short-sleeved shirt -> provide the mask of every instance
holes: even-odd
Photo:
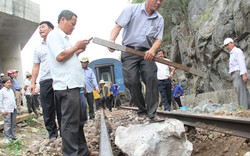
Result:
[[[40,72],[39,70],[40,77],[40,81],[43,81],[48,79],[52,79],[50,72],[49,66],[49,62],[47,58],[48,56],[47,57],[48,52],[48,48],[44,41],[42,41],[41,44],[39,44],[36,48],[34,52],[33,61],[34,64],[40,64]]]
[[[131,46],[139,46],[147,48],[150,48],[152,43],[149,43],[149,40],[146,38],[153,39],[158,39],[162,40],[163,34],[164,24],[164,20],[162,16],[156,11],[150,16],[149,17],[145,9],[145,3],[140,3],[142,4],[133,4],[123,10],[123,11],[116,21],[116,24],[120,25],[123,29],[124,27],[122,39],[122,44],[126,46],[128,45]]]
[[[170,71],[168,70],[170,70],[169,66],[158,62],[155,62],[157,67],[157,79],[160,80],[165,80],[169,78],[170,76]],[[170,60],[163,58],[166,60],[170,61]]]
[[[30,88],[31,84],[31,80],[27,79],[25,79],[24,84],[26,86],[27,86],[25,93],[25,95],[31,95]]]
[[[50,70],[53,81],[53,86],[54,90],[63,90],[77,88],[84,87],[84,77],[82,71],[82,67],[80,62],[76,54],[73,54],[68,60],[61,62],[57,62],[56,58],[60,53],[72,47],[69,41],[69,37],[60,29],[56,29],[51,31],[48,35],[47,39],[47,43],[49,51],[48,56],[50,66]]]

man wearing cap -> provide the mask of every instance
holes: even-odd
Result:
[[[250,109],[250,96],[249,92],[247,88],[247,83],[248,79],[247,74],[247,70],[245,61],[245,57],[243,51],[235,46],[234,42],[232,38],[226,38],[224,41],[224,45],[223,45],[229,53],[230,54],[229,63],[229,74],[232,76],[233,80],[233,84],[238,97],[238,104],[244,108],[245,109]]]
[[[21,106],[22,94],[21,92],[22,88],[19,83],[17,79],[18,74],[18,70],[12,70],[14,71],[13,76],[13,83],[12,83],[14,90],[15,88],[16,101],[17,107],[17,111],[20,112],[21,110]]]
[[[15,96],[16,99],[15,89],[13,85],[14,72],[16,71],[9,69],[11,70],[7,70],[7,72],[6,72],[8,76],[8,77],[11,81],[12,85],[11,84],[11,88],[14,92]]]
[[[93,92],[93,88],[95,88],[99,93],[99,88],[96,79],[96,77],[92,69],[88,67],[89,61],[88,57],[82,57],[81,61],[80,59],[82,65],[84,77],[85,77],[85,83],[84,81],[85,86],[85,90],[84,94],[87,100],[87,101],[89,108],[89,117],[90,119],[94,119],[95,117],[93,104],[94,102]]]
[[[104,110],[106,106],[107,107],[108,107],[110,112],[111,111],[112,111],[111,107],[110,104],[111,106],[110,99],[110,89],[109,87],[104,80],[100,80],[99,85],[100,83],[101,93],[100,91],[101,99],[101,104]]]
[[[26,76],[26,78],[24,82],[24,91],[26,92],[24,92],[26,99],[28,109],[28,113],[32,113],[33,112],[37,115],[39,114],[37,113],[33,99],[33,96],[30,91],[31,82],[31,78],[32,78],[30,73],[27,73]]]

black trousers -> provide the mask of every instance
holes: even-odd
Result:
[[[145,60],[142,58],[138,56],[129,53],[123,52],[122,51],[121,57],[123,72],[124,82],[125,86],[129,89],[131,96],[132,100],[139,109],[138,114],[138,115],[143,114],[147,114],[149,118],[151,118],[155,116],[157,108],[158,108],[158,101],[159,97],[158,88],[157,71],[157,67],[154,61]],[[146,86],[146,90],[145,99],[142,92],[142,88],[141,81],[142,80]]]
[[[43,116],[45,127],[49,134],[49,138],[58,137],[58,131],[55,116],[56,113],[57,115],[57,117],[59,129],[60,129],[61,125],[61,110],[60,105],[56,106],[54,98],[54,91],[52,86],[53,80],[51,79],[47,79],[49,80],[46,80],[39,82],[40,86],[40,92],[41,104],[43,112]]]
[[[35,112],[33,113],[38,114],[36,110],[35,104],[33,99],[33,95],[25,95],[27,104],[28,112],[29,113]]]
[[[169,79],[165,79],[167,80],[158,80],[158,86],[161,96],[161,101],[164,107],[164,111],[168,110],[169,111],[170,111],[171,103],[172,91],[171,86],[171,82],[173,82]]]
[[[180,97],[176,97],[174,98],[177,103],[179,107],[183,107],[182,106],[181,102]]]
[[[94,101],[93,92],[89,92],[91,93],[86,93],[84,94],[87,100],[88,105],[89,109],[89,115],[90,119],[95,118],[94,110],[94,106],[92,105],[94,105]]]
[[[74,89],[60,90],[55,90],[55,100],[56,104],[61,104],[61,108],[62,116],[61,125],[62,147],[63,156],[85,156],[89,154],[89,152],[84,133],[83,128],[82,116],[81,105],[80,92],[80,88],[72,88]]]

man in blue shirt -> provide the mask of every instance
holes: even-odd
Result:
[[[144,58],[129,53],[123,52],[121,54],[121,58],[123,69],[124,82],[125,86],[129,89],[131,96],[133,102],[137,105],[139,109],[137,113],[139,120],[144,120],[147,116],[151,121],[160,122],[165,120],[155,115],[158,107],[158,102],[159,96],[157,82],[157,68],[155,62],[152,60],[162,43],[163,34],[164,26],[164,19],[157,11],[163,2],[163,0],[146,0],[146,3],[133,4],[126,8],[125,8],[116,21],[116,26],[112,29],[110,37],[110,41],[114,43],[120,32],[123,28],[122,45],[137,50],[144,52],[145,54]],[[146,92],[145,99],[142,93],[141,88],[142,88],[140,79],[140,77],[146,86]],[[109,49],[112,53],[115,49]]]
[[[182,96],[184,92],[184,90],[181,86],[177,84],[175,80],[172,80],[173,92],[173,96],[179,107],[182,107],[181,100],[180,101],[180,96]]]
[[[88,57],[84,57],[80,60],[82,65],[84,77],[85,77],[85,83],[84,81],[85,86],[85,90],[84,94],[87,100],[87,101],[89,108],[89,117],[90,119],[94,119],[95,118],[94,109],[93,102],[94,104],[93,89],[94,87],[99,93],[99,88],[96,79],[96,77],[92,69],[88,67],[89,61]]]
[[[110,110],[112,110],[112,105],[113,105],[115,109],[117,101],[118,99],[119,101],[119,92],[120,86],[118,86],[118,85],[113,83],[112,81],[110,84],[110,91],[112,96],[111,101],[111,106]]]
[[[18,114],[21,110],[21,106],[22,94],[21,92],[22,88],[19,83],[17,79],[18,74],[18,70],[14,70],[13,77],[13,85],[12,83],[14,90],[15,88],[15,90],[16,99],[17,109]]]

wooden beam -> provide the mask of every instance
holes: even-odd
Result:
[[[121,51],[126,52],[137,55],[138,56],[144,57],[145,53],[141,51],[137,51],[137,50],[120,45],[106,40],[95,37],[93,39],[93,43],[94,43],[110,48]],[[201,71],[185,66],[184,65],[173,62],[163,59],[157,58],[159,57],[154,57],[154,59],[153,60],[170,66],[174,67],[178,69],[180,69],[193,74],[202,77],[207,77],[207,74]]]
[[[34,115],[30,114],[21,114],[23,115],[18,115],[16,119],[16,123],[19,123],[32,117]],[[4,126],[4,122],[2,119],[0,122],[0,130],[3,130]]]

